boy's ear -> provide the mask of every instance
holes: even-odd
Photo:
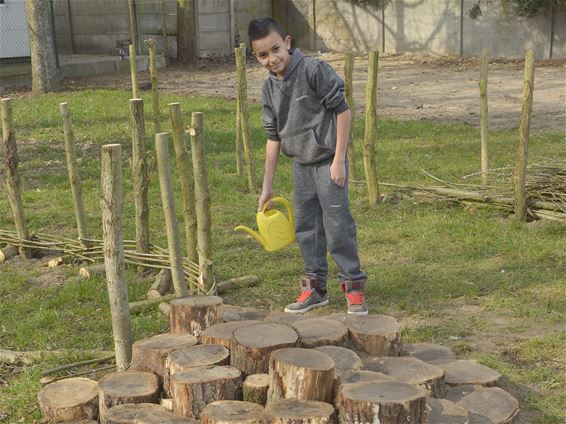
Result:
[[[290,35],[286,35],[284,39],[286,49],[289,50],[291,47],[291,37]]]

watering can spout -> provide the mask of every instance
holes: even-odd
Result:
[[[266,241],[258,232],[254,231],[250,228],[242,225],[235,227],[234,230],[242,230],[246,232],[250,235],[252,236],[266,249],[267,245]]]

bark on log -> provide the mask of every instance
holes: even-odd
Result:
[[[105,268],[104,264],[97,264],[95,265],[79,267],[79,275],[83,278],[89,278],[95,275],[103,275],[105,272]]]
[[[448,362],[456,360],[456,354],[449,348],[438,344],[430,343],[416,343],[412,344],[403,344],[403,351],[409,355],[433,364],[443,362]]]
[[[469,424],[469,413],[467,409],[455,403],[445,399],[439,399],[429,398],[427,401],[427,405],[430,410],[429,415],[429,423],[448,424]]]
[[[427,392],[427,396],[437,398],[443,398],[445,394],[444,370],[436,365],[430,364],[414,357],[385,357],[381,358],[375,358],[364,362],[364,368],[369,370],[383,373],[392,377],[398,381],[419,387]]]
[[[71,378],[52,383],[42,388],[38,395],[39,406],[42,414],[43,419],[47,422],[58,422],[81,419],[97,419],[99,411],[98,401],[98,386],[97,382],[86,378]]]
[[[375,357],[382,356],[398,356],[401,351],[401,337],[402,325],[393,317],[381,315],[370,315],[366,316],[347,316],[343,321],[349,331],[350,338],[355,346],[359,349],[364,351]]]
[[[130,303],[130,313],[134,313],[147,307],[150,307],[160,303],[169,301],[176,298],[176,294],[170,294],[165,296],[157,298],[149,299]],[[170,313],[165,314],[168,316]]]
[[[401,422],[428,423],[428,409],[426,405],[426,395],[425,391],[408,384],[397,382],[387,382],[370,381],[344,385],[340,392],[338,409],[340,424],[363,423],[397,424]]]
[[[0,263],[4,263],[5,262],[11,258],[16,256],[19,254],[19,250],[16,246],[8,245],[0,250]]]
[[[320,318],[313,318],[311,319],[303,319],[293,322],[290,324],[297,332],[299,336],[299,346],[306,348],[313,348],[318,346],[333,345],[341,345],[347,340],[348,334],[348,330],[341,322]]]
[[[216,324],[211,326],[201,333],[199,337],[200,344],[212,344],[221,345],[229,349],[233,335],[233,333],[236,329],[246,325],[251,325],[261,323],[261,321],[253,320],[247,321],[236,321],[225,323]]]
[[[107,356],[113,354],[113,351],[88,350],[75,350],[71,349],[67,350],[47,351],[16,351],[0,349],[0,365],[6,364],[10,365],[17,364],[30,365],[37,362],[62,358],[66,358],[70,356],[82,355],[101,356]]]
[[[253,403],[243,401],[231,400],[214,401],[209,404],[202,410],[201,419],[201,424],[263,424],[264,408],[260,405]]]
[[[217,284],[217,293],[221,294],[226,291],[235,288],[242,288],[253,287],[257,286],[260,280],[258,276],[252,275],[247,276],[238,277],[223,281]]]
[[[265,423],[270,424],[331,424],[335,423],[336,416],[334,407],[328,403],[317,401],[309,401],[293,399],[285,399],[267,404],[265,411],[266,418]]]
[[[269,374],[253,374],[248,376],[245,380],[243,384],[243,400],[249,402],[264,405],[267,403],[267,394],[269,386]]]
[[[348,384],[356,383],[360,382],[377,381],[395,381],[393,378],[382,373],[366,370],[345,370],[342,374],[335,378],[335,392],[334,404],[337,408],[339,404],[340,391],[343,387]]]
[[[237,400],[242,398],[242,376],[240,370],[229,366],[211,366],[195,368],[187,371],[181,371],[176,373],[171,376],[170,385],[170,389],[173,401],[173,412],[180,415],[196,419],[200,419],[202,411],[206,405],[218,400]]]
[[[277,350],[271,353],[269,361],[269,378],[268,403],[281,399],[289,399],[312,400],[331,403],[333,399],[334,369],[334,360],[324,353],[314,350],[299,348],[288,348]]]
[[[519,405],[517,400],[511,395],[500,388],[494,387],[491,388],[479,389],[466,396],[456,404],[470,411],[471,422],[487,422],[497,424],[506,424],[515,422],[516,418],[519,413]]]
[[[241,327],[235,330],[233,334],[233,338],[230,350],[230,364],[241,370],[245,376],[252,374],[268,373],[269,369],[269,356],[271,352],[278,349],[297,346],[298,340],[298,335],[294,329],[288,325],[275,323],[261,323],[248,326]]]
[[[152,285],[149,290],[147,296],[148,299],[153,299],[160,298],[165,295],[171,293],[173,289],[173,282],[171,272],[169,269],[163,269],[157,274],[153,284]]]
[[[211,326],[222,322],[223,310],[223,302],[221,298],[216,296],[193,296],[174,299],[170,303],[170,333],[188,333],[198,337],[205,329]]]
[[[457,360],[450,362],[436,364],[445,371],[445,383],[450,386],[465,385],[469,384],[488,387],[496,385],[502,375],[492,369],[472,361],[466,360]]]
[[[106,418],[106,424],[190,424],[197,424],[194,420],[185,417],[181,417],[173,413],[160,405],[149,403],[145,403],[135,404],[129,403],[120,405],[114,406],[107,411]]]
[[[100,423],[106,424],[106,413],[112,406],[128,403],[157,403],[159,399],[159,388],[158,379],[155,374],[148,372],[132,370],[127,370],[106,375],[98,382],[99,398],[99,405]]]

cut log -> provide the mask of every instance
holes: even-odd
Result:
[[[165,393],[170,393],[170,377],[177,372],[184,371],[197,367],[217,365],[228,365],[230,361],[230,351],[223,346],[217,345],[197,345],[177,350],[169,354],[165,362],[164,379],[163,387]]]
[[[243,400],[249,402],[264,405],[267,403],[267,396],[269,385],[269,374],[253,374],[248,376],[245,380],[243,384]]]
[[[172,402],[173,402],[171,398],[163,398],[161,399],[160,400],[160,405],[166,409],[170,411],[172,411]]]
[[[299,346],[306,348],[312,348],[320,346],[333,345],[341,345],[347,340],[348,334],[348,330],[341,322],[320,318],[312,318],[310,319],[304,319],[295,321],[290,324],[297,332],[299,336]]]
[[[395,380],[420,387],[427,392],[427,396],[438,398],[443,398],[445,394],[444,370],[437,366],[423,361],[415,357],[382,357],[364,361],[364,368],[373,371],[381,372],[394,378]]]
[[[147,295],[147,299],[159,298],[165,295],[173,292],[173,282],[172,275],[170,269],[162,269],[156,276],[154,282],[150,288]]]
[[[174,299],[170,303],[170,333],[186,333],[198,336],[207,328],[211,326],[222,322],[223,312],[223,302],[221,298],[216,296],[192,296]]]
[[[329,403],[333,402],[334,366],[334,360],[326,354],[313,350],[301,348],[287,348],[277,350],[271,353],[269,361],[269,379],[268,402],[284,399],[315,400]]]
[[[89,379],[80,377],[78,378],[71,378],[54,382],[42,388],[39,392],[38,397],[39,405],[43,419],[47,422],[60,422],[81,419],[97,419],[99,414],[98,397],[98,386],[97,382]]]
[[[206,405],[218,400],[240,400],[242,397],[242,376],[240,370],[229,366],[211,366],[194,368],[187,371],[179,371],[172,375],[170,381],[170,389],[173,401],[173,412],[180,415],[196,419],[200,419],[201,413]]]
[[[176,298],[176,294],[169,294],[164,296],[157,298],[148,299],[140,301],[132,302],[129,304],[130,312],[135,313],[146,308],[152,307],[161,303],[169,301]],[[170,304],[167,304],[168,309]]]
[[[445,399],[449,400],[456,403],[466,396],[474,392],[483,386],[476,386],[469,384],[465,385],[461,385],[453,386],[446,385],[446,390]]]
[[[107,411],[106,418],[106,424],[190,424],[196,424],[195,420],[188,418],[179,416],[159,405],[150,403],[145,403],[135,404],[130,403],[114,406]]]
[[[238,277],[227,280],[217,283],[217,291],[219,295],[225,292],[234,288],[242,288],[253,287],[257,286],[260,280],[258,276],[252,275],[247,276]]]
[[[201,419],[201,424],[263,424],[264,409],[262,406],[255,403],[233,400],[222,400],[213,402],[209,404],[202,410]]]
[[[335,410],[333,406],[327,403],[318,401],[312,401],[292,399],[284,399],[272,403],[268,403],[266,407],[265,422],[269,424],[331,424],[335,423]]]
[[[234,321],[212,325],[199,335],[199,340],[201,344],[214,344],[221,345],[229,349],[234,330],[243,326],[255,324],[262,322],[255,320],[248,320],[244,321]]]
[[[264,320],[268,316],[269,312],[267,311],[254,308],[247,307],[243,307],[232,305],[226,305],[226,303],[223,307],[223,321],[226,322],[238,321],[249,320]]]
[[[10,245],[8,245],[0,250],[0,263],[2,263],[18,255],[19,251],[18,247]]]
[[[100,420],[102,424],[106,424],[106,413],[112,406],[128,403],[157,403],[159,399],[159,391],[158,379],[155,374],[148,372],[131,370],[107,374],[98,382],[99,398],[99,408]]]
[[[469,415],[468,410],[460,406],[455,403],[445,399],[440,399],[428,398],[427,403],[430,410],[429,413],[429,422],[436,424],[469,424]]]
[[[428,423],[428,409],[426,405],[426,391],[409,384],[399,382],[377,381],[370,381],[344,385],[340,392],[338,409],[340,424],[363,423],[395,424],[400,423]]]
[[[170,308],[169,307],[169,303],[165,302],[160,302],[158,306],[159,311],[164,315],[168,317],[169,315]]]
[[[282,312],[271,312],[265,317],[265,321],[271,322],[275,322],[283,324],[289,324],[303,319],[302,314],[293,314]]]
[[[438,344],[430,343],[417,343],[413,344],[403,344],[403,351],[407,354],[418,358],[426,362],[434,364],[436,363],[453,361],[457,359],[456,354],[449,348]]]
[[[104,264],[94,264],[96,265],[84,266],[79,268],[79,275],[83,278],[89,278],[95,275],[103,275],[105,272],[105,268]]]
[[[382,356],[398,356],[401,351],[401,337],[402,325],[394,318],[389,316],[379,315],[356,316],[350,315],[344,316],[341,320],[340,315],[336,315],[328,319],[343,321],[349,331],[350,338],[356,348],[364,351],[375,357]]]
[[[445,383],[450,386],[465,385],[469,384],[488,387],[496,385],[502,375],[492,369],[472,361],[466,360],[457,360],[452,362],[440,363],[436,365],[445,371]]]
[[[238,328],[234,331],[230,351],[230,364],[241,370],[245,376],[252,374],[268,373],[269,369],[269,356],[271,352],[278,349],[297,346],[298,340],[298,335],[294,329],[288,325],[276,323],[261,323]]]
[[[340,390],[347,384],[362,382],[373,381],[395,381],[393,378],[384,374],[383,373],[365,370],[345,370],[337,377],[335,377],[335,394],[334,405],[337,407],[339,403]]]
[[[67,421],[60,423],[63,424],[98,424],[98,421],[96,421],[88,419],[81,419],[77,420]]]
[[[0,365],[6,364],[11,365],[18,364],[29,365],[43,361],[56,359],[67,358],[70,356],[108,356],[114,353],[112,351],[90,350],[76,350],[72,349],[49,351],[16,351],[0,349]]]
[[[130,369],[151,372],[155,373],[158,377],[159,384],[162,385],[165,372],[165,364],[167,357],[171,352],[193,346],[197,344],[197,338],[189,334],[173,334],[167,333],[158,335],[135,342],[132,348],[132,361]]]
[[[336,380],[345,370],[361,370],[363,367],[363,363],[360,357],[353,351],[344,347],[334,346],[323,346],[313,349],[323,353],[331,357],[334,361],[335,365],[335,369],[334,374]]]
[[[517,399],[505,391],[496,387],[490,388],[481,388],[466,396],[456,404],[470,411],[471,422],[476,422],[480,423],[487,422],[497,424],[505,424],[514,422],[519,412],[519,405]]]

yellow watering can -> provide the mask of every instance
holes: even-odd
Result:
[[[294,218],[292,208],[290,202],[284,198],[280,197],[275,197],[269,200],[276,204],[280,204],[285,206],[287,210],[289,219],[280,211],[275,209],[266,210],[267,206],[270,202],[266,202],[261,210],[257,213],[256,220],[257,220],[258,232],[254,231],[246,226],[237,226],[234,230],[244,230],[262,244],[266,251],[271,252],[278,250],[293,242],[295,238],[294,229]]]

